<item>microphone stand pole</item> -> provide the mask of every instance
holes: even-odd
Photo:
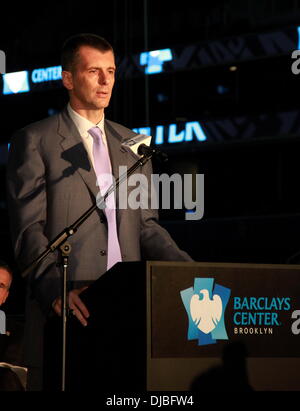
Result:
[[[26,276],[30,272],[43,260],[52,252],[53,252],[58,248],[60,248],[63,264],[62,289],[62,354],[62,379],[61,390],[65,392],[66,374],[66,344],[67,334],[66,330],[67,318],[67,313],[68,309],[67,304],[67,276],[68,258],[71,251],[71,245],[65,241],[78,230],[78,229],[97,208],[101,209],[105,208],[105,202],[108,196],[115,191],[122,182],[126,181],[131,174],[137,169],[144,166],[148,160],[150,160],[153,155],[156,155],[156,150],[146,146],[141,152],[143,154],[129,170],[118,178],[116,180],[109,188],[103,197],[83,213],[74,223],[67,227],[48,244],[45,251],[38,257],[23,271],[22,276]]]

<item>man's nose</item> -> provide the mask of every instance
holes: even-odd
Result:
[[[100,71],[99,74],[98,80],[99,84],[107,84],[105,85],[109,84],[109,75],[106,73],[102,71]]]

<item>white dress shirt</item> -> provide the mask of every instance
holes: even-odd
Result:
[[[93,155],[93,137],[87,131],[93,127],[98,126],[101,130],[104,144],[107,146],[107,140],[104,128],[104,112],[102,118],[99,123],[95,124],[79,114],[75,111],[74,111],[71,106],[69,102],[67,108],[70,116],[77,128],[82,139],[84,145],[94,169],[95,170]]]

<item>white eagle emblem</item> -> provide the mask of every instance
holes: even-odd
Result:
[[[199,293],[193,295],[190,301],[190,311],[192,319],[199,330],[206,334],[207,334],[214,330],[221,318],[222,312],[222,301],[219,295],[214,295],[212,301],[209,297],[209,293],[207,289],[202,289]],[[199,301],[199,294],[203,294],[203,299]]]

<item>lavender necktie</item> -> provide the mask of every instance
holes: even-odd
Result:
[[[109,156],[108,149],[103,141],[102,132],[99,127],[96,126],[88,130],[89,134],[93,137],[93,151],[94,163],[97,179],[101,194],[103,196],[113,182],[110,159]],[[106,198],[106,207],[104,211],[106,215],[108,226],[108,239],[107,262],[107,270],[122,259],[121,254],[117,231],[116,220],[115,197],[113,192]]]

